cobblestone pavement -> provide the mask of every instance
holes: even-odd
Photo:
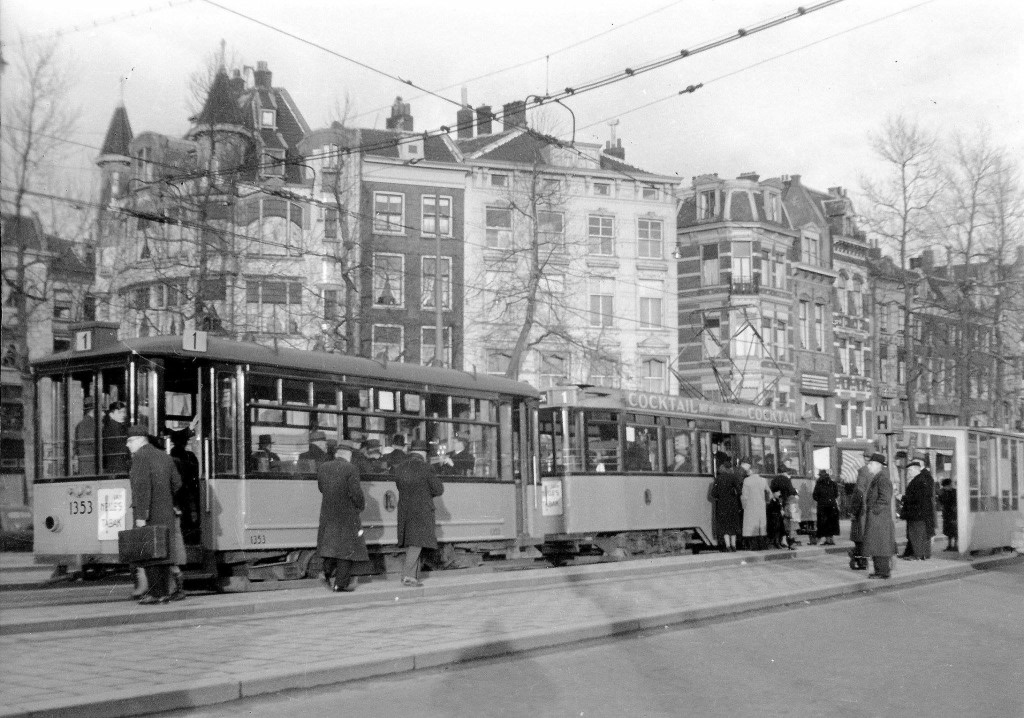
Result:
[[[555,585],[537,586],[526,577],[518,588],[503,584],[500,590],[487,591],[487,579],[479,579],[463,594],[435,596],[395,593],[391,599],[359,604],[322,604],[309,608],[130,625],[0,635],[4,667],[0,680],[0,715],[129,715],[224,701],[276,690],[338,682],[621,633],[649,627],[969,572],[971,563],[939,557],[927,562],[899,562],[892,582],[867,580],[864,574],[850,571],[843,555],[809,551],[788,560],[755,561],[674,571],[663,568],[644,575],[594,571],[564,575],[569,579]]]

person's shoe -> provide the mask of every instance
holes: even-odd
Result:
[[[148,595],[148,591],[136,591],[131,594],[131,600],[139,601]]]
[[[898,557],[902,560],[909,561],[915,560],[918,558],[917,557],[910,555],[901,555]]]
[[[875,573],[870,573],[866,578],[873,579],[880,579],[884,580],[886,579],[890,579],[890,575],[886,575]]]
[[[403,586],[410,587],[422,587],[423,583],[414,578],[406,576],[402,578],[401,582]]]
[[[180,588],[170,595],[171,596],[166,597],[168,602],[174,602],[184,600],[188,595]]]
[[[154,605],[168,603],[169,598],[165,596],[161,597],[154,596],[151,594],[147,594],[141,598],[138,602],[141,605]]]

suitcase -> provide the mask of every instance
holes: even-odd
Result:
[[[125,563],[136,564],[142,564],[155,561],[166,561],[169,556],[169,536],[167,526],[152,524],[119,532],[118,536],[120,560]]]

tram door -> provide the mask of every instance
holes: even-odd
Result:
[[[182,480],[182,488],[177,497],[177,504],[181,511],[181,528],[186,547],[198,547],[202,542],[202,492],[200,480],[201,470],[202,423],[200,419],[200,370],[191,362],[167,361],[164,366],[163,377],[163,427],[169,451],[177,466]],[[193,563],[195,559],[190,555],[189,562]]]

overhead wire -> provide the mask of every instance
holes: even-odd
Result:
[[[191,3],[196,0],[165,0],[165,2],[155,4],[141,10],[134,10],[99,20],[95,20],[88,23],[74,25],[56,30],[25,36],[24,39],[32,41],[50,37],[59,37],[96,28],[139,17],[154,12],[168,9]]]

